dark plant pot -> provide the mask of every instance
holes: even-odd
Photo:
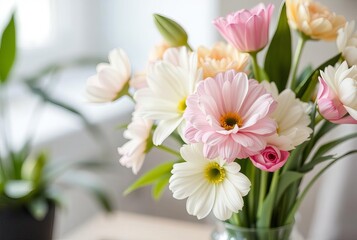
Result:
[[[39,221],[32,217],[28,210],[24,207],[18,208],[10,208],[0,209],[0,239],[3,240],[52,240],[55,210],[55,206],[53,203],[49,203],[49,210],[47,214],[43,220]]]

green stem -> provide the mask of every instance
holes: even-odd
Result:
[[[267,198],[269,198],[269,204],[267,204],[265,209],[262,209],[262,211],[265,214],[260,217],[262,218],[258,220],[257,225],[258,228],[267,228],[271,227],[271,222],[274,208],[274,204],[276,196],[278,186],[280,175],[280,170],[278,170],[274,172],[270,187],[269,188],[269,192]]]
[[[193,52],[193,50],[189,44],[188,41],[185,46],[186,48],[192,52]]]
[[[180,153],[168,147],[163,145],[159,145],[158,147],[157,145],[157,148],[172,154],[176,156],[179,156],[181,159],[181,157]]]
[[[297,83],[296,82],[296,77],[299,64],[304,46],[307,40],[307,38],[301,34],[300,35],[297,47],[294,55],[293,66],[292,77],[290,87],[291,89],[295,89]]]
[[[253,72],[254,74],[255,79],[259,81],[260,82],[263,80],[263,76],[261,76],[261,72],[257,59],[257,52],[252,52],[250,53],[249,53],[251,57],[252,61]]]
[[[248,195],[248,213],[249,223],[249,227],[254,227],[253,225],[255,222],[255,208],[254,204],[255,198],[255,184],[256,176],[255,178],[256,172],[256,167],[252,165],[254,164],[249,163],[249,171],[248,171],[250,182],[251,180],[251,186],[252,186]]]
[[[323,120],[325,119],[323,118],[319,113],[315,119],[315,126]]]
[[[260,189],[259,198],[258,207],[257,218],[259,219],[261,217],[263,208],[263,204],[265,197],[266,193],[267,183],[268,173],[265,171],[261,171],[260,182]]]

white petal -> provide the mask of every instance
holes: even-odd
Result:
[[[156,145],[160,145],[179,125],[182,122],[183,118],[181,117],[179,118],[169,119],[165,120],[161,120],[158,124],[153,136],[153,143]]]

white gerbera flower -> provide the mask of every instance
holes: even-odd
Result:
[[[181,148],[181,155],[186,162],[174,164],[169,187],[173,194],[174,198],[179,199],[187,199],[186,207],[189,214],[197,216],[198,220],[204,218],[213,210],[214,215],[221,220],[225,220],[230,218],[233,212],[237,212],[243,208],[244,202],[242,197],[247,195],[250,189],[251,184],[248,178],[240,172],[240,165],[234,162],[228,163],[221,158],[212,159],[208,159],[203,156],[203,145],[199,143],[195,144],[185,145]]]
[[[90,77],[87,81],[87,85],[86,90],[87,94],[87,99],[91,102],[110,102],[115,100],[122,96],[127,90],[128,86],[128,82],[130,78],[131,73],[131,69],[128,57],[126,53],[120,48],[112,50],[109,54],[109,63],[101,63],[97,65],[97,74]]]
[[[140,110],[138,112],[138,116],[153,120],[158,120],[158,125],[153,136],[153,142],[155,145],[159,145],[178,127],[180,132],[184,125],[183,120],[183,113],[186,108],[186,98],[195,91],[197,83],[202,79],[202,71],[197,69],[197,57],[195,53],[189,53],[185,47],[178,49],[171,48],[167,50],[164,55],[163,60],[155,63],[151,66],[147,79],[148,83],[148,88],[141,89],[136,92],[134,97],[140,106]]]
[[[152,121],[148,120],[138,117],[134,115],[132,122],[128,125],[128,129],[124,133],[124,138],[131,140],[126,143],[121,147],[118,148],[118,152],[122,156],[119,161],[122,165],[129,168],[131,167],[134,174],[137,174],[141,168],[145,158],[146,154],[150,147],[150,134],[152,127]]]
[[[289,89],[285,89],[284,91],[279,94],[277,87],[276,87],[275,83],[262,82],[268,92],[270,92],[274,98],[278,102],[277,107],[271,116],[277,123],[277,133],[268,137],[267,136],[267,141],[270,145],[274,145],[280,150],[289,151],[293,149],[297,146],[309,139],[310,134],[312,133],[312,129],[308,127],[311,121],[308,112],[309,105],[303,102],[296,98],[295,93]]]
[[[343,56],[347,62],[349,66],[357,65],[357,31],[355,31],[355,21],[350,21],[352,22],[347,22],[344,28],[340,28],[338,31],[338,35],[336,41],[339,52],[341,52]]]

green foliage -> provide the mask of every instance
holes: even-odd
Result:
[[[4,190],[5,195],[10,198],[17,199],[23,198],[31,194],[31,193],[34,189],[34,186],[32,181],[26,180],[8,180],[5,185]]]
[[[159,165],[144,174],[130,186],[125,190],[124,194],[126,195],[139,188],[152,184],[157,184],[158,181],[163,181],[163,183],[161,183],[155,188],[159,188],[155,190],[155,195],[160,195],[160,191],[159,191],[165,181],[161,179],[162,177],[166,175],[171,174],[171,171],[175,162],[173,161],[171,162],[166,162]]]
[[[298,77],[297,76],[296,82],[297,80],[297,85],[298,85],[304,80],[309,77],[314,70],[312,65],[307,65],[302,71]]]
[[[270,80],[275,82],[279,90],[282,91],[285,87],[287,83],[289,76],[291,65],[292,52],[291,43],[291,35],[290,30],[287,19],[286,12],[286,7],[284,2],[281,9],[279,20],[277,28],[271,42],[265,58],[265,63],[264,68]]]
[[[301,179],[304,175],[303,173],[292,171],[286,171],[280,175],[279,180],[276,198],[275,201],[275,205],[279,202],[282,196],[288,187],[293,183]]]
[[[160,199],[165,189],[169,182],[170,176],[171,178],[171,173],[166,173],[157,180],[156,183],[153,184],[152,191],[152,195],[155,200],[156,200]]]
[[[340,58],[341,54],[337,54],[337,55],[328,60],[322,64],[317,68],[307,77],[303,80],[301,82],[295,90],[295,91],[297,98],[299,98],[303,101],[308,102],[311,98],[311,97],[314,92],[316,85],[318,81],[318,77],[320,73],[320,70],[325,70],[323,69],[330,65],[335,65]]]
[[[33,217],[39,221],[43,220],[47,213],[49,209],[49,203],[47,199],[42,197],[39,197],[29,202],[28,206],[28,210],[29,210]]]
[[[16,53],[16,34],[15,17],[14,13],[13,13],[2,35],[0,49],[0,84],[6,82],[9,74],[15,61]]]
[[[355,138],[357,138],[357,133],[353,133],[340,138],[333,141],[331,141],[319,147],[318,151],[316,152],[312,158],[313,159],[315,159],[319,157],[324,155],[326,153],[331,150],[335,147],[343,143],[348,140]]]
[[[272,181],[268,194],[265,199],[262,206],[262,211],[263,213],[257,221],[257,227],[260,228],[267,228],[271,226],[271,220],[273,213],[274,206],[278,188],[279,174],[279,170],[275,172],[274,172]]]

